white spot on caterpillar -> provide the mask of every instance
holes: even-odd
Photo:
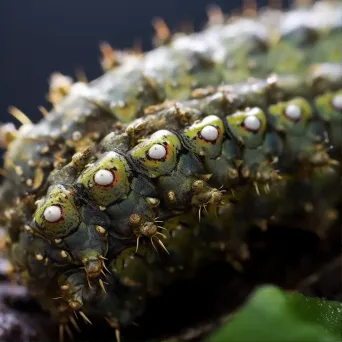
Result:
[[[56,205],[53,205],[48,207],[44,210],[44,214],[43,215],[45,220],[51,223],[52,223],[56,222],[62,218],[62,211],[60,207]]]
[[[157,144],[153,144],[148,151],[148,154],[151,159],[158,160],[165,158],[165,157],[167,153],[166,149],[163,145]]]
[[[72,136],[72,140],[75,141],[79,141],[82,137],[82,136],[81,132],[77,131],[73,132]]]
[[[342,110],[342,95],[337,95],[333,97],[332,102],[333,107],[337,109],[338,110]]]
[[[201,131],[201,135],[205,140],[212,141],[216,141],[219,135],[218,129],[216,127],[209,125],[207,126],[205,126]]]
[[[110,171],[105,169],[101,169],[95,173],[94,180],[97,185],[103,186],[107,186],[112,184],[114,180],[114,175]]]
[[[244,125],[248,130],[253,131],[255,132],[259,130],[261,126],[261,123],[259,119],[255,116],[253,115],[249,115],[251,116],[247,116],[244,121]]]
[[[300,107],[297,105],[293,104],[289,104],[285,109],[285,115],[291,120],[296,121],[300,119],[302,115],[302,111]]]

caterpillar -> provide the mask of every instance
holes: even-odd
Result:
[[[240,18],[211,25],[201,33],[172,38],[143,57],[123,55],[118,66],[90,84],[74,84],[68,88],[68,95],[54,104],[54,109],[36,125],[26,124],[18,131],[2,127],[3,144],[7,147],[5,162],[7,177],[1,188],[1,203],[7,235],[6,248],[16,276],[60,323],[60,331],[70,333],[69,323],[77,329],[74,311],[89,323],[92,317],[102,317],[115,329],[131,324],[143,311],[146,298],[158,294],[177,279],[195,274],[198,267],[216,260],[229,260],[238,264],[249,257],[245,239],[253,224],[265,228],[269,222],[308,222],[306,228],[324,236],[338,219],[341,187],[342,121],[341,14],[341,3],[322,2],[305,9],[300,8],[281,14],[280,27],[274,27],[279,17],[273,12],[254,18]]]

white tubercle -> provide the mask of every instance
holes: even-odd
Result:
[[[153,144],[148,151],[148,154],[151,159],[158,160],[165,158],[165,157],[167,153],[166,149],[163,145],[159,144]]]
[[[111,171],[104,169],[100,169],[102,170],[99,170],[95,173],[94,180],[97,185],[103,186],[107,186],[112,184],[114,180],[114,176]]]
[[[44,214],[43,215],[45,220],[51,223],[56,222],[62,218],[62,212],[60,207],[56,205],[51,205],[44,210]]]
[[[342,110],[342,95],[338,94],[340,95],[335,95],[332,100],[332,104],[334,107],[335,108],[339,110]]]
[[[296,121],[300,119],[302,115],[302,111],[300,107],[299,106],[294,104],[291,104],[287,106],[285,110],[285,113],[288,118],[294,121]]]
[[[261,122],[260,121],[257,117],[253,115],[250,115],[246,117],[244,121],[244,125],[248,130],[253,131],[257,131],[259,130],[261,126]]]
[[[217,128],[211,125],[207,125],[209,126],[205,126],[201,131],[201,135],[205,140],[212,141],[216,141],[216,140],[218,137],[219,133]]]

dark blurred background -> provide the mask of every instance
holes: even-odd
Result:
[[[17,106],[35,121],[41,117],[37,107],[41,105],[47,105],[45,98],[48,88],[48,77],[55,70],[74,77],[77,69],[83,69],[90,80],[101,74],[99,62],[99,43],[107,41],[115,48],[131,48],[136,41],[141,40],[144,50],[150,49],[153,32],[152,20],[156,17],[162,17],[171,28],[175,29],[185,22],[191,22],[196,29],[201,29],[207,20],[206,9],[213,3],[220,6],[226,13],[242,6],[242,0],[97,0],[0,0],[0,122],[15,121],[7,112],[8,106],[13,105]],[[258,0],[258,6],[265,6],[268,2]]]

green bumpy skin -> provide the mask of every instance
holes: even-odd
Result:
[[[312,180],[316,191],[325,192],[341,180],[340,168],[328,154],[317,163],[317,159],[302,158],[302,146],[309,149],[311,155],[322,153],[321,144],[326,149],[329,143],[315,137],[311,124],[323,122],[316,113],[315,104],[322,95],[318,95],[313,99],[296,97],[288,101],[278,101],[271,99],[265,110],[254,106],[241,109],[241,102],[231,102],[222,116],[207,115],[206,111],[224,104],[218,93],[182,104],[187,108],[193,105],[193,117],[189,116],[186,123],[175,121],[170,130],[161,129],[151,133],[149,124],[141,126],[139,133],[146,136],[143,141],[136,144],[137,133],[128,138],[126,133],[112,137],[111,143],[121,140],[120,151],[109,151],[90,157],[90,162],[78,170],[79,175],[75,177],[75,169],[68,164],[55,173],[51,179],[58,182],[69,173],[73,176],[67,179],[75,181],[68,186],[73,206],[64,202],[66,189],[57,183],[51,186],[46,197],[38,203],[31,234],[42,234],[58,247],[68,264],[52,278],[64,283],[57,291],[68,304],[71,310],[81,310],[90,316],[99,314],[121,324],[127,323],[126,318],[134,319],[135,313],[143,311],[143,301],[136,302],[128,295],[121,300],[121,291],[111,289],[118,280],[124,292],[144,297],[157,294],[165,286],[184,274],[183,269],[195,272],[197,266],[218,258],[244,260],[244,236],[255,221],[268,220],[274,216],[279,220],[288,220],[295,212],[303,210],[299,201],[292,207],[283,203],[285,194],[300,191],[302,199],[313,202],[317,200],[306,187]],[[60,234],[64,221],[48,224],[49,229],[42,229],[45,210],[53,205],[60,205],[64,208],[76,208],[76,215],[71,215],[76,230],[65,230]],[[229,196],[216,187],[221,178],[210,172],[222,165],[221,174],[227,178],[228,187],[222,187],[226,191],[233,190],[237,192],[233,204]],[[147,122],[153,119],[161,125],[170,116],[175,116],[175,112],[167,108],[145,118]],[[340,198],[337,194],[327,199],[328,206],[319,201],[315,205],[320,216],[330,210]],[[292,176],[286,180],[265,176],[272,166],[282,176]],[[234,184],[223,170],[235,165],[237,174]],[[334,104],[340,93],[332,79],[329,86]],[[106,276],[109,283],[104,294],[101,275],[107,268],[111,274]],[[287,174],[287,165],[283,165],[288,152],[292,157],[291,174]],[[245,101],[252,105],[250,98],[256,84],[250,84],[250,93],[246,95]],[[140,249],[146,264],[139,258],[128,256]],[[76,272],[75,265],[84,264],[85,273]],[[14,260],[20,259],[20,252],[15,248],[12,253]],[[295,145],[296,149],[290,144],[298,136],[302,145]],[[273,91],[273,86],[266,82],[263,91]],[[103,139],[104,149],[111,148],[108,138]],[[232,88],[226,94],[223,87],[220,93],[232,96]],[[156,225],[152,233],[151,226],[145,227],[148,222]],[[300,173],[303,167],[308,170],[309,175]],[[77,291],[65,291],[64,288],[73,289],[77,285]],[[164,261],[163,248],[169,254]],[[323,227],[315,225],[310,228],[318,230]],[[90,307],[89,302],[95,302],[98,306]],[[88,281],[94,289],[89,293]],[[180,211],[185,214],[177,221]],[[325,75],[326,83],[331,75]],[[74,161],[82,159],[79,155]]]
[[[49,173],[57,166],[61,165],[86,144],[94,146],[98,140],[110,132],[116,121],[129,122],[142,115],[148,106],[158,104],[166,100],[185,100],[191,97],[192,91],[198,87],[215,86],[245,81],[251,77],[267,78],[272,72],[281,75],[294,74],[304,78],[309,65],[325,63],[339,63],[342,59],[340,44],[342,34],[341,29],[341,1],[331,2],[319,2],[308,8],[299,8],[280,14],[271,12],[254,18],[233,18],[226,23],[211,25],[201,32],[188,35],[183,34],[175,35],[167,45],[156,48],[142,56],[128,55],[120,65],[87,85],[79,82],[72,85],[68,95],[55,106],[48,116],[36,125],[26,125],[17,134],[6,154],[5,161],[8,172],[9,182],[0,194],[5,206],[9,198],[15,198],[29,192],[40,196],[45,190],[44,186]],[[305,91],[307,85],[300,84],[298,91]]]
[[[81,174],[77,182],[81,184],[88,189],[90,195],[98,205],[106,207],[112,203],[122,199],[126,197],[130,189],[130,184],[129,175],[130,169],[125,159],[117,153],[113,152],[109,152],[104,155],[95,163],[88,166]],[[101,170],[107,170],[112,174],[113,178],[111,183],[103,185],[96,183],[95,174]]]
[[[326,158],[328,158],[323,145],[324,136],[323,135],[323,127],[319,127],[320,124],[313,122],[313,112],[308,102],[302,98],[296,98],[290,101],[276,105],[270,106],[269,111],[271,115],[271,126],[277,131],[285,135],[285,146],[284,148],[289,158],[286,162],[289,166],[294,160],[306,160],[310,163],[324,163]],[[322,145],[322,150],[318,147]]]
[[[129,154],[138,168],[142,168],[146,172],[147,176],[156,179],[158,192],[162,194],[163,203],[170,207],[183,208],[187,205],[188,201],[199,204],[209,202],[212,194],[208,193],[215,190],[205,186],[202,182],[195,177],[204,172],[202,166],[194,156],[183,151],[180,138],[175,134],[166,130],[160,130],[155,133],[147,140],[133,148]],[[200,188],[196,185],[199,184]]]
[[[82,203],[81,197],[76,195],[72,189],[68,190],[61,185],[52,185],[49,189],[46,198],[37,203],[38,207],[30,226],[35,234],[44,238],[57,245],[61,248],[60,253],[63,258],[74,264],[83,264],[89,278],[97,277],[101,273],[103,266],[103,259],[108,251],[107,238],[103,232],[109,224],[109,220],[107,216],[87,203]],[[75,202],[79,202],[77,206]]]
[[[79,211],[75,204],[72,192],[67,190],[63,185],[56,185],[49,188],[45,201],[37,211],[35,215],[35,220],[37,232],[47,238],[52,239],[56,239],[65,237],[77,229],[81,220]],[[60,218],[54,221],[49,221],[43,216],[49,206],[53,206],[57,211],[60,210]]]
[[[327,131],[329,139],[333,147],[337,150],[341,150],[342,148],[341,144],[342,138],[342,118],[341,113],[340,104],[334,103],[334,98],[339,100],[341,104],[342,92],[341,90],[336,92],[330,92],[324,95],[318,97],[315,102],[319,118],[324,121],[327,126]]]
[[[225,128],[222,121],[218,116],[210,115],[201,120],[196,122],[192,125],[184,129],[184,133],[182,135],[182,140],[184,145],[189,151],[198,156],[202,161],[205,168],[212,177],[215,186],[219,186],[230,187],[237,178],[238,176],[237,166],[235,162],[238,156],[238,149],[237,145],[225,136]],[[202,136],[202,131],[208,126],[209,128],[209,133],[213,134],[213,138],[209,140]]]
[[[134,161],[137,163],[138,167],[142,167],[145,171],[148,177],[153,178],[169,175],[174,169],[177,162],[177,158],[181,148],[181,142],[177,136],[171,132],[164,130],[155,133],[147,140],[136,146],[130,153]]]
[[[292,181],[269,180],[268,185],[273,191],[260,191],[264,182],[252,174],[246,176],[260,188],[258,194],[245,184],[244,167],[260,166],[265,159],[255,159],[257,155],[270,158],[276,156],[279,161],[274,164],[274,169],[283,164],[282,150],[277,153],[268,149],[266,136],[276,137],[283,143],[285,153],[287,138],[293,133],[292,125],[286,126],[285,132],[275,129],[273,123],[290,103],[307,110],[312,121],[315,101],[310,99],[282,102],[272,100],[265,110],[253,106],[241,110],[241,102],[231,102],[222,116],[207,116],[206,112],[227,104],[218,93],[184,103],[184,108],[194,107],[186,123],[175,121],[172,129],[178,133],[162,130],[156,133],[149,132],[150,127],[147,123],[138,134],[151,135],[135,146],[136,134],[126,140],[124,132],[113,140],[122,141],[120,148],[128,153],[109,151],[94,156],[75,156],[73,161],[54,173],[50,180],[58,183],[51,185],[45,198],[39,200],[33,223],[15,238],[10,256],[22,278],[27,280],[33,294],[42,277],[47,283],[48,292],[35,294],[41,303],[62,321],[64,316],[77,309],[90,317],[100,315],[119,325],[128,323],[143,311],[144,301],[134,300],[159,293],[163,287],[186,274],[195,274],[196,267],[217,258],[229,260],[244,260],[244,236],[255,220],[268,219],[275,214],[279,220],[289,219],[294,211],[300,210],[300,203],[295,201],[297,206],[292,208],[282,203],[283,196],[292,189],[291,195],[311,182],[316,173],[329,168],[331,161],[318,165],[296,155],[299,166]],[[212,188],[220,181],[207,165],[217,169],[220,161],[225,168],[240,164],[235,186],[231,184],[223,190],[236,189],[237,195],[234,206],[229,202],[230,198]],[[126,224],[139,207],[141,216],[150,212],[139,203],[148,203],[151,209],[150,219],[159,216],[158,220],[165,220],[160,234],[142,234],[141,230]],[[73,224],[64,225],[64,220],[46,224],[43,214],[47,208],[55,205],[62,205],[65,211],[77,210],[69,218]],[[98,170],[107,170],[114,176],[107,188],[111,192],[98,192],[94,187],[95,175]],[[140,258],[132,258],[130,269],[111,266],[112,262],[119,266],[131,259],[126,253],[137,249],[148,252],[149,258],[143,252],[143,260],[150,260],[142,267]],[[152,119],[156,120],[153,130],[170,116],[175,116],[175,112],[168,108],[146,118],[146,122]],[[339,179],[327,173],[322,179],[332,179],[329,184],[314,182],[316,189],[322,192],[336,185],[341,176],[338,168]],[[320,200],[315,205],[320,216],[333,207],[339,198],[330,197],[325,207]],[[169,203],[163,194],[168,193],[172,190],[175,196],[185,198],[181,208]],[[48,300],[60,296],[69,309],[62,312]],[[155,144],[163,148],[152,151],[162,158],[156,162],[147,159],[147,154]],[[250,84],[250,93],[245,96],[246,103],[252,104],[251,96],[256,84]],[[158,253],[153,250],[157,246],[163,246],[169,254],[164,261],[160,247]],[[300,174],[302,165],[309,169],[311,173],[309,178]],[[332,79],[328,89],[337,97],[336,85]],[[42,241],[40,235],[50,240],[40,247],[31,241]],[[101,275],[107,268],[110,273],[104,286]],[[149,238],[136,247],[136,239],[140,236]],[[314,150],[316,142],[309,140],[304,144]],[[181,221],[177,221],[177,209],[185,213]],[[170,159],[158,153],[169,150],[172,154]],[[314,197],[306,189],[307,201],[315,201]],[[63,186],[57,182],[66,179],[73,184]],[[198,209],[205,204],[207,213],[201,215]],[[263,92],[273,91],[266,81]],[[310,137],[311,132],[306,125],[302,131]],[[220,203],[210,202],[219,193]],[[232,95],[232,88],[226,94],[223,87],[220,94]],[[145,180],[154,192],[143,186]],[[235,150],[236,158],[226,152]],[[32,257],[21,254],[26,249]],[[78,270],[80,265],[85,266],[83,273]],[[310,229],[319,229],[316,222]],[[325,82],[329,83],[329,75],[325,75]],[[250,209],[252,201],[257,209]],[[105,150],[109,146],[104,138]],[[148,173],[152,169],[156,178]],[[198,223],[198,212],[202,218]],[[204,151],[203,146],[211,148]],[[281,108],[281,112],[272,109]],[[292,115],[299,114],[293,110]],[[152,193],[154,197],[146,197]]]
[[[336,207],[341,200],[342,104],[342,69],[340,63],[341,20],[336,19],[336,13],[341,13],[341,3],[333,5],[323,3],[304,10],[296,9],[282,15],[281,27],[271,29],[265,17],[235,19],[226,24],[214,24],[201,33],[175,37],[166,45],[147,53],[143,58],[127,57],[123,64],[88,85],[75,84],[68,95],[38,124],[21,130],[9,146],[5,160],[9,176],[2,188],[4,199],[12,190],[16,202],[4,208],[4,222],[8,237],[8,253],[15,272],[41,304],[65,327],[77,311],[86,320],[92,317],[104,317],[114,329],[132,323],[143,311],[146,298],[162,293],[164,288],[180,278],[195,276],[198,268],[215,260],[226,260],[238,268],[248,257],[246,242],[251,226],[258,225],[264,229],[269,221],[296,226],[298,217],[304,217],[310,230],[322,235],[329,232],[337,216]],[[329,21],[320,23],[321,14]]]
[[[222,146],[224,135],[224,126],[222,122],[219,117],[215,116],[208,116],[202,120],[184,129],[183,138],[183,143],[189,151],[204,158],[213,159],[217,158],[221,153]],[[209,140],[204,137],[201,132],[204,128],[208,126],[214,128],[213,132],[214,134],[213,139]],[[215,136],[215,128],[217,132],[217,136]]]
[[[77,186],[80,185],[86,189],[90,197],[96,204],[102,210],[106,213],[111,220],[111,228],[109,233],[118,234],[128,238],[132,236],[132,230],[137,234],[149,236],[153,236],[157,229],[153,221],[156,216],[154,208],[159,205],[159,200],[155,198],[156,194],[154,187],[150,183],[144,176],[133,177],[133,171],[124,157],[117,153],[112,151],[102,154],[98,161],[87,166],[77,180]],[[105,181],[96,178],[103,176]]]

